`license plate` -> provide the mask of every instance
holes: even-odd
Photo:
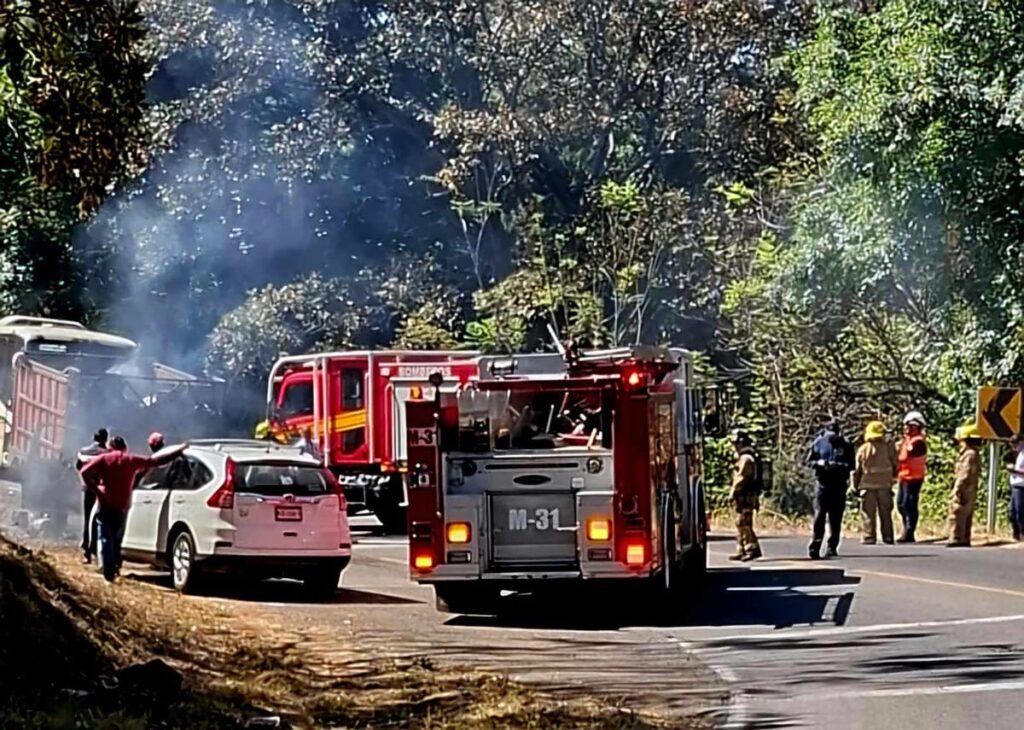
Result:
[[[301,506],[275,506],[275,519],[278,521],[302,521],[302,510]]]

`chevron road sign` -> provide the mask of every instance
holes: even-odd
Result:
[[[976,422],[980,437],[990,440],[1006,440],[1021,430],[1022,395],[1020,388],[982,387],[978,391]]]

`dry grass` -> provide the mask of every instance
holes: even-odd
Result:
[[[133,580],[107,586],[96,574],[77,564],[72,553],[59,550],[31,551],[0,540],[0,610],[9,631],[22,636],[22,644],[0,643],[0,671],[20,667],[14,682],[6,683],[10,709],[0,715],[0,725],[61,726],[61,719],[77,718],[79,727],[221,727],[240,724],[253,716],[278,715],[293,727],[535,728],[648,728],[669,726],[669,721],[612,707],[597,700],[562,701],[489,674],[433,667],[428,660],[381,661],[361,649],[354,637],[318,637],[313,628],[298,634],[264,619],[245,617],[211,601],[192,599]],[[138,697],[106,690],[118,667],[157,657],[166,660],[186,677],[184,692],[168,700],[144,691]],[[13,652],[32,652],[31,646],[40,646],[39,656],[68,670],[60,672],[35,671]],[[51,703],[54,695],[63,698],[59,708]]]

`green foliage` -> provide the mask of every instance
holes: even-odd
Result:
[[[83,279],[71,243],[72,225],[92,214],[114,184],[122,179],[144,140],[140,127],[144,72],[136,46],[143,30],[136,3],[107,0],[58,0],[29,3],[4,0],[0,3],[0,309],[5,310],[81,315]]]

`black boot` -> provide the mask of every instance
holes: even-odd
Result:
[[[819,560],[821,556],[820,555],[820,543],[816,542],[811,542],[808,547],[808,555],[811,560]]]

